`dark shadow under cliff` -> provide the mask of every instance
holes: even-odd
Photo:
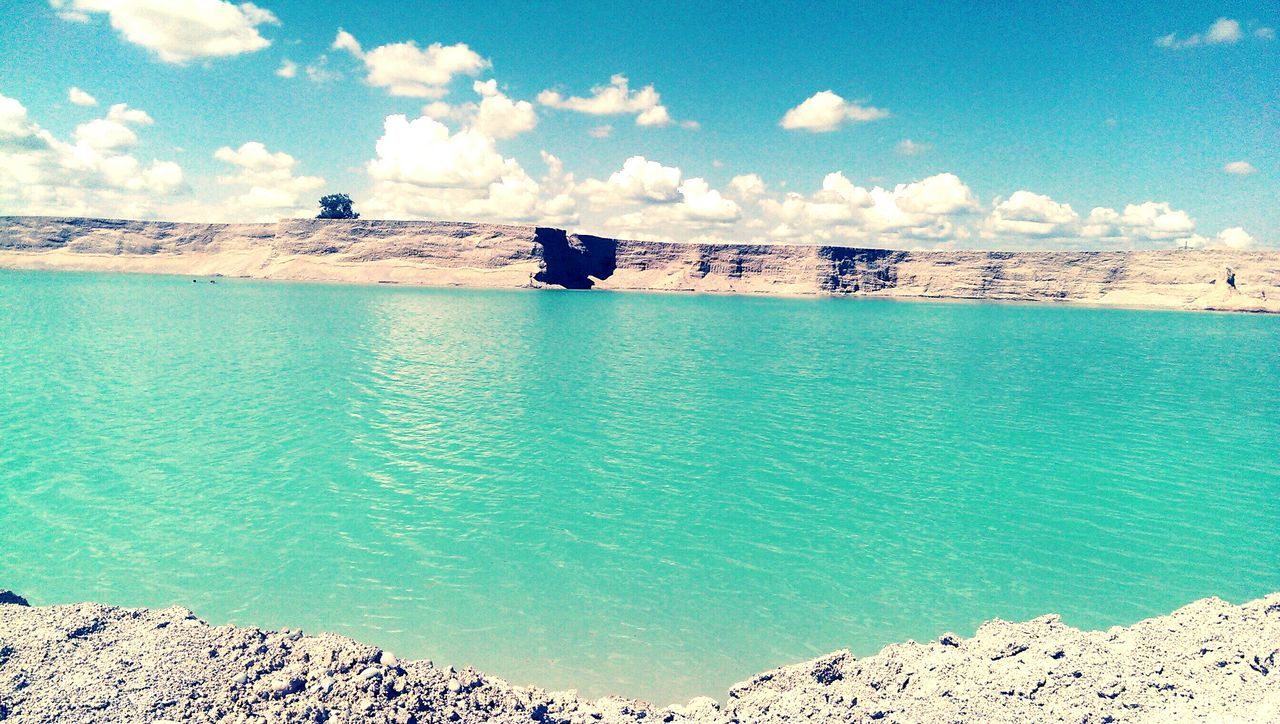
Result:
[[[542,227],[535,229],[535,255],[541,255],[542,267],[535,275],[535,280],[542,283],[556,285],[569,289],[591,289],[597,280],[607,279],[616,270],[617,240],[587,235],[570,237],[564,230]]]

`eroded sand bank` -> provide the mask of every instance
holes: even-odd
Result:
[[[1213,250],[1058,252],[900,251],[817,245],[690,244],[608,239],[544,228],[455,222],[297,219],[265,224],[208,224],[43,217],[0,217],[0,268],[134,272],[363,283],[384,282],[441,286],[500,287],[551,287],[785,295],[849,295],[906,298],[999,300],[1198,310],[1280,312],[1280,252]]]
[[[722,701],[704,698],[665,708],[612,696],[588,702],[574,695],[515,685],[470,669],[441,668],[428,661],[399,661],[391,653],[335,635],[208,625],[183,608],[127,609],[92,603],[31,608],[0,592],[0,636],[0,718],[17,722],[268,721],[510,722],[740,722],[829,721],[933,722],[1280,721],[1280,593],[1238,606],[1207,598],[1164,616],[1105,631],[1080,631],[1049,615],[1024,623],[988,622],[969,640],[946,634],[934,642],[893,644],[863,660],[842,652],[760,674],[732,688]]]

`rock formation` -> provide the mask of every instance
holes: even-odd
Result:
[[[617,240],[544,228],[453,222],[353,220],[288,220],[267,224],[208,224],[41,217],[0,217],[0,268],[96,270],[370,283],[376,282],[456,286],[642,290],[1024,301],[1183,309],[1280,312],[1280,251],[1189,250],[1065,252],[904,251],[796,244],[704,244]]]

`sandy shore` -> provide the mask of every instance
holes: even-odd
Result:
[[[1280,312],[1280,253],[1221,250],[1058,252],[908,251],[794,244],[690,244],[610,239],[543,228],[458,222],[285,220],[269,224],[208,224],[46,217],[0,217],[0,268],[128,272],[341,282],[483,287],[537,287],[743,294],[861,296],[922,299],[959,299],[1221,311]]]
[[[184,608],[128,609],[92,603],[32,608],[8,592],[0,594],[0,720],[25,722],[298,721],[477,722],[749,722],[826,721],[937,722],[1280,721],[1280,592],[1238,607],[1210,597],[1166,615],[1106,631],[1080,631],[1049,615],[1025,623],[988,622],[969,640],[946,634],[933,642],[896,644],[861,660],[844,651],[760,674],[733,687],[722,701],[705,698],[665,708],[613,696],[587,702],[574,694],[513,685],[471,669],[442,668],[429,661],[403,661],[388,652],[335,635],[208,625]]]

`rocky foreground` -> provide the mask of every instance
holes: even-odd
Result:
[[[1081,252],[908,251],[799,244],[705,244],[618,240],[545,228],[456,222],[289,219],[265,224],[212,224],[16,216],[0,218],[0,268],[111,271],[323,281],[486,287],[551,287],[751,294],[830,295],[1044,302],[1199,310],[1280,312],[1280,251],[1184,250]]]
[[[9,592],[0,592],[0,720],[23,722],[298,721],[479,722],[774,722],[819,721],[941,722],[1280,721],[1280,592],[1237,607],[1215,598],[1198,601],[1171,614],[1107,631],[1083,631],[1066,626],[1052,614],[1024,623],[988,622],[970,640],[947,634],[932,643],[899,643],[861,660],[846,651],[763,673],[733,687],[723,703],[706,698],[663,709],[614,696],[587,702],[570,693],[515,686],[472,669],[441,668],[428,661],[404,661],[383,650],[331,634],[308,635],[299,630],[267,631],[251,627],[210,626],[185,609],[128,609],[91,603],[33,608]]]

